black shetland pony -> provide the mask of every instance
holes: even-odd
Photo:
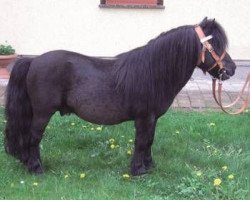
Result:
[[[151,153],[151,146],[153,142],[157,120],[161,116],[167,111],[176,96],[190,78],[196,66],[200,68],[205,72],[215,61],[208,51],[205,54],[205,62],[201,62],[202,45],[193,25],[176,28],[160,35],[143,46],[117,56],[111,60],[85,56],[77,53],[61,50],[49,52],[35,58],[23,58],[16,63],[11,74],[7,90],[6,105],[6,113],[5,146],[6,152],[16,157],[32,172],[36,174],[44,173],[40,156],[39,145],[46,127],[51,117],[56,111],[60,111],[61,115],[73,113],[83,119],[93,123],[111,125],[134,119],[136,131],[135,147],[131,165],[131,175],[139,175],[145,173],[153,164]],[[206,35],[212,35],[211,43],[216,53],[220,55],[224,52],[227,46],[227,39],[223,28],[214,20],[205,19],[199,24]],[[224,69],[222,79],[226,79],[234,74],[235,64],[227,53],[223,59]],[[217,67],[208,72],[217,79],[220,73]]]

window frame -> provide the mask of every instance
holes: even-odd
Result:
[[[107,0],[100,0],[100,2],[99,7],[102,8],[128,8],[145,9],[163,9],[165,8],[164,4],[164,0],[155,0],[158,2],[155,4],[149,4],[145,3],[139,4],[134,3],[136,4],[131,3],[127,4],[126,3],[110,4],[107,3]],[[116,0],[118,1],[120,0]]]

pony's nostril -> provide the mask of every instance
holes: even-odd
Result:
[[[233,71],[235,70],[227,69],[226,70],[226,74],[232,76],[233,76],[235,72]]]

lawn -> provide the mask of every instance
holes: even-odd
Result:
[[[153,149],[153,156],[157,166],[148,174],[138,177],[130,177],[129,172],[129,165],[133,148],[134,129],[133,123],[129,122],[114,126],[99,126],[85,122],[74,116],[61,117],[57,113],[47,126],[41,146],[41,153],[45,170],[45,174],[41,176],[36,176],[29,174],[22,165],[4,152],[2,133],[0,139],[0,200],[5,199],[9,200],[16,199],[51,199],[55,200],[94,199],[102,200],[109,199],[141,199],[145,200],[178,199],[223,199],[242,200],[250,199],[250,112],[237,116],[231,116],[215,112],[188,112],[171,110],[161,118],[158,122]],[[0,129],[3,133],[5,123],[2,108],[1,110],[1,124]]]

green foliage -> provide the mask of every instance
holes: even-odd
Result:
[[[139,177],[129,177],[129,165],[131,158],[129,150],[133,151],[134,128],[133,123],[129,122],[114,126],[100,126],[85,122],[74,116],[60,117],[58,113],[53,117],[46,129],[41,146],[41,153],[46,174],[42,176],[34,176],[28,173],[24,167],[13,158],[5,154],[3,146],[3,137],[0,137],[0,199],[70,199],[74,200],[81,199],[124,199],[159,200],[200,200],[222,199],[233,200],[250,199],[250,139],[249,134],[250,126],[249,122],[250,116],[248,112],[236,117],[214,112],[199,113],[178,111],[171,111],[159,119],[153,149],[153,155],[156,166],[150,173]],[[3,133],[5,121],[1,113],[0,118],[1,124],[0,129]]]
[[[15,54],[15,50],[11,45],[7,44],[0,44],[0,55],[10,55]]]

